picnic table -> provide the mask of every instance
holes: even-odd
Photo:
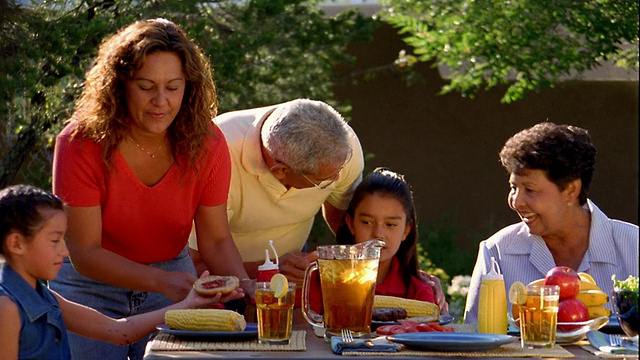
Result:
[[[586,350],[582,346],[588,345],[587,341],[564,346],[556,345],[555,349],[529,350],[521,350],[518,342],[502,346],[498,351],[470,352],[466,353],[462,351],[453,353],[414,351],[410,349],[404,349],[397,353],[379,353],[373,354],[359,353],[359,355],[339,355],[332,352],[330,345],[321,337],[316,336],[311,326],[302,320],[300,315],[296,315],[293,328],[292,343],[287,349],[281,349],[271,348],[267,350],[252,348],[258,346],[257,341],[249,342],[225,343],[231,348],[225,349],[214,349],[207,346],[213,343],[186,340],[159,334],[148,343],[144,359],[149,360],[174,359],[213,359],[217,358],[246,359],[335,359],[348,357],[354,359],[380,359],[384,358],[403,359],[429,358],[433,359],[472,358],[476,359],[539,358],[547,358],[600,359],[596,355]],[[637,355],[629,357],[637,359]],[[300,350],[302,345],[304,350]]]

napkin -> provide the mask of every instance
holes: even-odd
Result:
[[[340,354],[348,352],[396,352],[400,349],[400,345],[390,342],[383,336],[365,340],[361,339],[356,339],[352,342],[344,342],[342,338],[338,336],[331,337],[331,346],[333,353]]]
[[[587,337],[592,347],[604,353],[615,354],[638,354],[638,346],[625,341],[624,340],[620,347],[613,347],[610,342],[609,335],[603,333],[599,331],[591,331],[587,333]]]

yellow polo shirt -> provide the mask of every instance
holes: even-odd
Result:
[[[265,254],[264,250],[269,248],[269,240],[273,240],[279,255],[294,251],[300,251],[309,236],[316,213],[320,210],[325,200],[339,209],[346,209],[356,187],[362,179],[362,173],[364,165],[362,149],[355,132],[349,127],[351,143],[353,154],[351,159],[341,171],[337,181],[322,191],[314,187],[302,189],[291,188],[287,190],[271,173],[263,160],[260,145],[260,128],[265,119],[278,105],[273,105],[267,107],[229,112],[218,116],[214,120],[226,137],[232,161],[232,174],[227,206],[228,221],[233,238],[245,262],[260,261],[264,260]],[[193,248],[198,248],[193,236],[190,243]]]

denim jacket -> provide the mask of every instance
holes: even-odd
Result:
[[[21,325],[19,341],[19,359],[71,359],[67,333],[62,316],[61,310],[56,299],[49,289],[38,281],[35,290],[17,273],[7,264],[5,263],[0,272],[0,296],[8,296],[18,307],[21,319]]]

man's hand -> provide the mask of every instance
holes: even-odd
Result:
[[[303,281],[305,272],[310,263],[317,260],[317,251],[309,253],[299,252],[291,252],[279,257],[279,263],[280,273],[286,276],[288,280],[297,283],[300,287]]]
[[[439,307],[442,315],[449,315],[449,307],[446,301],[444,293],[441,285],[440,280],[437,276],[432,275],[420,269],[419,274],[420,278],[428,284],[433,288],[435,297],[436,303]]]

